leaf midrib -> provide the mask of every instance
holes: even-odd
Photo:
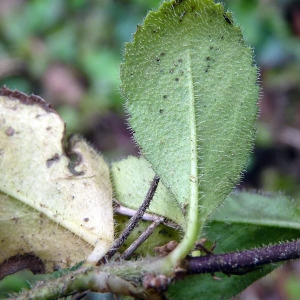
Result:
[[[235,224],[236,225],[241,225],[260,226],[268,227],[287,228],[300,230],[300,223],[299,223],[292,221],[292,222],[276,220],[271,220],[265,219],[263,220],[253,219],[250,221],[248,221],[236,218],[236,219],[225,220],[217,219],[213,219],[208,223],[232,224],[231,225]]]
[[[187,49],[186,58],[187,56],[188,73],[189,75],[187,79],[188,80],[189,108],[190,116],[189,120],[190,124],[190,159],[191,163],[190,167],[189,188],[189,202],[187,208],[187,215],[186,220],[187,227],[185,235],[178,247],[171,253],[171,260],[173,265],[186,256],[193,247],[194,243],[198,237],[199,231],[201,233],[204,222],[203,218],[201,223],[199,222],[198,201],[198,185],[199,187],[198,178],[198,173],[197,136],[195,96],[194,86],[193,79],[191,59],[190,51]]]

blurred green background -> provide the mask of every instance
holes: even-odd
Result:
[[[130,40],[136,28],[149,10],[158,8],[160,0],[65,0],[10,0],[0,2],[0,86],[5,85],[10,88],[42,96],[59,112],[67,124],[67,133],[80,132],[109,159],[116,159],[131,154],[137,154],[138,150],[131,139],[123,107],[123,100],[120,93],[119,64],[122,59],[122,53],[125,42]],[[256,145],[240,187],[285,193],[293,198],[300,204],[300,19],[300,1],[270,0],[228,0],[222,1],[229,10],[233,11],[235,20],[242,28],[247,42],[253,46],[256,62],[260,68],[260,80],[262,91]],[[241,299],[299,299],[300,291],[300,263],[286,264],[286,266],[242,294]]]
[[[119,64],[122,59],[122,52],[125,41],[129,41],[138,24],[150,9],[158,6],[158,0],[143,1],[73,0],[68,1],[54,0],[32,1],[10,0],[0,2],[0,85],[6,85],[10,88],[39,95],[48,101],[61,115],[67,124],[67,132],[78,132],[83,134],[99,149],[109,156],[116,157],[137,152],[131,141],[127,126],[124,121],[123,102],[119,89],[120,82],[119,75]]]

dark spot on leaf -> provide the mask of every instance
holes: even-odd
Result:
[[[156,62],[160,62],[160,58],[157,57],[156,60]]]
[[[5,134],[8,136],[13,136],[15,132],[13,128],[12,127],[8,127],[5,131]]]
[[[152,33],[157,33],[159,31],[155,30],[152,30]]]
[[[84,171],[77,171],[75,168],[81,164],[82,160],[83,159],[81,154],[77,152],[72,150],[71,144],[69,144],[66,153],[69,158],[70,161],[69,162],[68,168],[71,173],[75,176],[80,176],[84,175]],[[69,139],[69,141],[71,137],[70,135]]]
[[[228,24],[232,25],[232,21],[230,19],[225,12],[223,15],[223,17],[226,21]]]
[[[161,52],[160,55],[163,56],[165,55],[165,52]]]
[[[212,46],[210,46],[209,49],[212,50],[215,48]]]
[[[162,109],[160,109],[159,112],[161,114],[165,111]]]
[[[207,58],[206,56],[206,60],[209,61],[210,59],[209,55]]]
[[[169,71],[171,74],[174,73],[174,68],[171,68],[173,69],[169,69],[171,70]]]
[[[224,36],[221,36],[221,40],[224,40]]]
[[[182,22],[184,15],[185,17],[186,11],[183,11],[179,17],[180,21],[179,19],[179,22]]]
[[[168,96],[167,95],[163,95],[163,97],[165,100]]]
[[[178,76],[177,78],[176,76],[175,81],[178,82],[179,80]]]
[[[184,61],[182,59],[178,59],[178,62],[181,63]]]
[[[46,165],[48,168],[52,166],[55,162],[59,161],[60,158],[58,153],[57,152],[54,156],[48,159],[47,158]]]

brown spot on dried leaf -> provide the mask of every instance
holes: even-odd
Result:
[[[4,278],[4,277],[17,272],[24,269],[28,269],[34,274],[41,274],[45,273],[45,267],[41,259],[32,253],[27,253],[29,254],[20,255],[16,255],[9,258],[3,261],[0,265],[0,280]]]
[[[53,157],[49,158],[46,162],[46,164],[48,168],[52,166],[55,162],[59,161],[60,158],[58,153],[56,153]]]
[[[13,128],[12,127],[8,127],[5,131],[5,134],[8,136],[13,136],[15,132]]]

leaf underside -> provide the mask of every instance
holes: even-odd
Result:
[[[129,114],[129,122],[134,132],[134,137],[140,147],[143,154],[183,208],[196,198],[203,219],[213,211],[239,180],[253,142],[255,120],[257,113],[257,103],[259,88],[257,84],[257,68],[253,65],[252,50],[244,44],[240,29],[232,24],[231,15],[225,12],[222,6],[209,0],[166,1],[158,11],[149,13],[142,26],[139,26],[134,36],[133,42],[126,44],[124,62],[121,67],[122,90],[126,98],[126,108]]]

